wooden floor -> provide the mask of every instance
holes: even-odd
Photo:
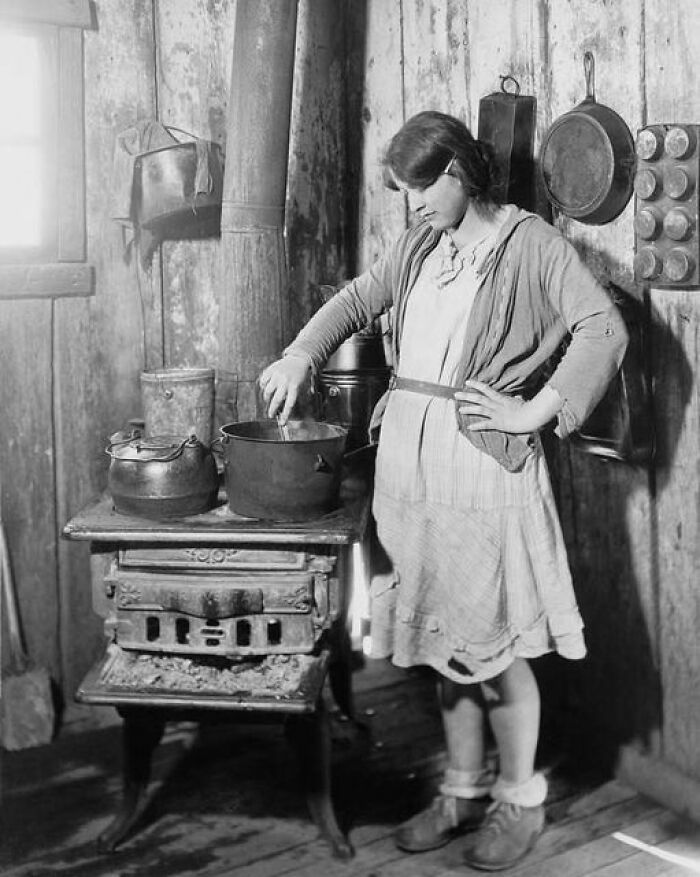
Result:
[[[335,861],[308,818],[297,780],[296,767],[280,726],[245,723],[223,726],[172,725],[157,752],[152,794],[138,829],[112,855],[96,855],[95,838],[109,821],[120,791],[120,727],[110,707],[104,708],[104,728],[64,731],[52,746],[3,755],[0,873],[5,877],[169,877],[176,874],[191,877],[307,877],[443,877],[476,873],[461,863],[459,839],[439,851],[411,856],[395,850],[391,827],[426,804],[434,793],[445,756],[431,678],[425,673],[400,671],[383,662],[367,661],[353,674],[358,712],[369,731],[364,735],[339,717],[333,719],[335,806],[357,852],[350,862]],[[594,757],[588,746],[548,744],[546,738],[562,737],[545,711],[540,766],[549,776],[548,827],[534,852],[520,867],[501,873],[526,877],[646,877],[700,873],[700,829],[612,779],[604,758]]]

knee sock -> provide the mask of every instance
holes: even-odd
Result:
[[[520,783],[507,783],[499,776],[490,791],[492,798],[496,801],[515,804],[525,807],[535,807],[544,803],[547,793],[547,781],[542,773],[534,773],[530,779]]]
[[[476,771],[466,771],[450,768],[446,768],[443,781],[438,790],[444,795],[452,797],[473,799],[474,798],[487,797],[491,792],[494,780],[494,773],[488,768]]]

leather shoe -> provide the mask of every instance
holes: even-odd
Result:
[[[496,801],[490,805],[482,825],[474,834],[464,852],[464,861],[473,868],[488,871],[496,871],[506,869],[514,865],[530,852],[544,829],[545,819],[545,811],[543,806],[526,807],[506,802]]]
[[[395,830],[394,837],[396,846],[403,851],[412,852],[422,852],[442,847],[459,835],[478,826],[483,818],[488,799],[468,799],[439,794],[433,801],[430,806],[402,824]]]

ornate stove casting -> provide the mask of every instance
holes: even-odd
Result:
[[[103,578],[104,592],[96,602],[109,640],[124,649],[146,652],[228,657],[312,653],[340,611],[337,577],[333,576],[335,557],[291,551],[269,551],[202,546],[192,547],[124,548],[111,558]]]

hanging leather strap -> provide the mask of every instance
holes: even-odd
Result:
[[[460,387],[455,387],[424,381],[417,380],[395,375],[390,382],[389,389],[399,389],[417,393],[451,399],[454,399],[454,393],[460,391]]]

